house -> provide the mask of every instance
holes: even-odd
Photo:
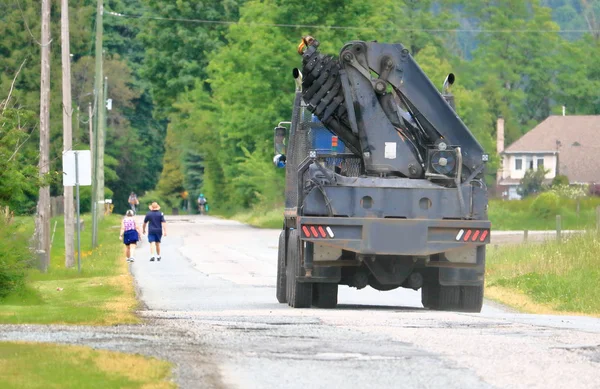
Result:
[[[566,116],[550,116],[508,147],[504,149],[504,120],[499,117],[497,127],[497,150],[501,158],[501,163],[497,175],[497,184],[498,192],[508,199],[520,199],[517,189],[527,170],[542,168],[549,170],[545,177],[547,182],[551,182],[556,175],[563,175],[567,176],[571,184],[593,184],[600,183],[600,115],[582,115]]]

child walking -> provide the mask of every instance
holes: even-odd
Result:
[[[123,239],[126,249],[126,257],[127,262],[134,262],[135,252],[136,247],[137,243],[140,239],[140,233],[139,228],[136,223],[134,217],[134,210],[128,210],[121,224],[120,239]]]

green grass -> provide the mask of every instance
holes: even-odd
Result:
[[[118,238],[119,232],[120,217],[116,215],[105,217],[101,222],[98,229],[98,239],[99,245],[95,250],[91,250],[91,218],[85,215],[85,229],[82,236],[81,274],[77,270],[77,265],[73,268],[64,268],[64,232],[62,218],[52,219],[52,230],[57,220],[51,252],[51,262],[47,273],[42,273],[36,269],[32,269],[28,272],[26,288],[0,301],[0,323],[29,323],[48,324],[53,323],[74,324],[107,325],[121,323],[136,323],[140,321],[133,313],[137,305],[132,280],[123,257],[123,246]],[[25,231],[33,231],[33,218],[20,218],[21,228]]]
[[[224,217],[242,222],[258,228],[281,229],[283,225],[283,207],[274,207],[262,206],[254,209],[242,211],[232,214],[222,215]]]
[[[115,388],[122,389],[129,388],[160,389],[175,388],[174,383],[168,381],[171,374],[172,365],[166,362],[141,356],[92,349],[88,347],[12,342],[0,342],[0,372],[3,389],[90,388]]]
[[[594,231],[564,238],[562,242],[550,241],[540,244],[509,246],[502,246],[495,249],[491,247],[488,252],[486,268],[486,286],[508,289],[524,295],[534,303],[543,305],[557,312],[570,312],[586,314],[600,314],[600,255],[600,238]],[[514,301],[508,298],[504,302],[514,306]]]
[[[556,214],[546,219],[538,217],[531,212],[531,205],[534,199],[529,198],[522,200],[505,201],[493,199],[489,201],[488,217],[492,224],[492,230],[552,230],[556,228]],[[561,215],[561,227],[565,230],[576,230],[595,228],[596,222],[596,207],[600,206],[600,198],[587,198],[581,200],[579,214],[577,211],[577,200],[561,199],[559,214]]]

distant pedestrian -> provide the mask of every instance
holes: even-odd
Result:
[[[137,248],[137,243],[140,239],[140,233],[139,228],[136,223],[134,217],[133,219],[134,214],[132,210],[128,210],[125,217],[123,219],[121,224],[120,237],[123,241],[126,248],[125,253],[127,262],[134,262],[135,252],[136,246]]]
[[[160,207],[157,202],[153,202],[150,206],[150,210],[146,215],[144,219],[143,229],[143,233],[146,234],[146,228],[148,225],[148,241],[150,244],[150,248],[151,256],[150,261],[154,261],[155,259],[160,262],[161,258],[160,245],[162,236],[167,236],[166,226],[166,222],[164,218],[164,214],[160,211]]]
[[[130,207],[134,214],[135,215],[137,211],[136,209],[139,204],[139,201],[136,194],[133,192],[131,192],[129,197],[128,202],[130,205]]]

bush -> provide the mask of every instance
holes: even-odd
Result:
[[[518,189],[517,190],[518,194],[525,198],[526,197],[540,193],[547,189],[543,183],[545,179],[545,175],[547,174],[549,170],[541,169],[530,169],[526,171],[525,175],[521,181]]]
[[[80,186],[80,213],[86,213],[91,212],[92,197],[91,192],[92,194],[92,186]],[[105,199],[112,199],[114,192],[106,186],[104,192],[105,194]],[[74,194],[75,192],[75,188],[73,188]]]
[[[12,220],[11,216],[5,212],[0,212],[0,252],[0,298],[4,298],[10,294],[18,291],[24,287],[25,283],[26,269],[35,259],[34,255],[29,248],[29,237],[24,234],[20,229],[19,223]]]
[[[160,205],[162,212],[167,213],[171,212],[171,208],[180,208],[181,202],[181,198],[175,195],[173,196],[164,196],[158,191],[155,190],[153,191],[146,192],[143,196],[139,198],[138,213],[144,213],[148,211],[151,203],[155,201]]]
[[[544,219],[548,219],[553,217],[560,213],[561,205],[560,197],[556,193],[552,192],[545,192],[536,197],[532,204],[530,208],[532,216]]]
[[[558,175],[554,177],[551,186],[552,184],[552,187],[564,186],[568,186],[570,183],[568,177],[564,175]]]
[[[587,196],[589,190],[587,185],[570,185],[557,185],[552,187],[551,191],[557,194],[559,197],[567,199],[575,199],[582,198]]]

